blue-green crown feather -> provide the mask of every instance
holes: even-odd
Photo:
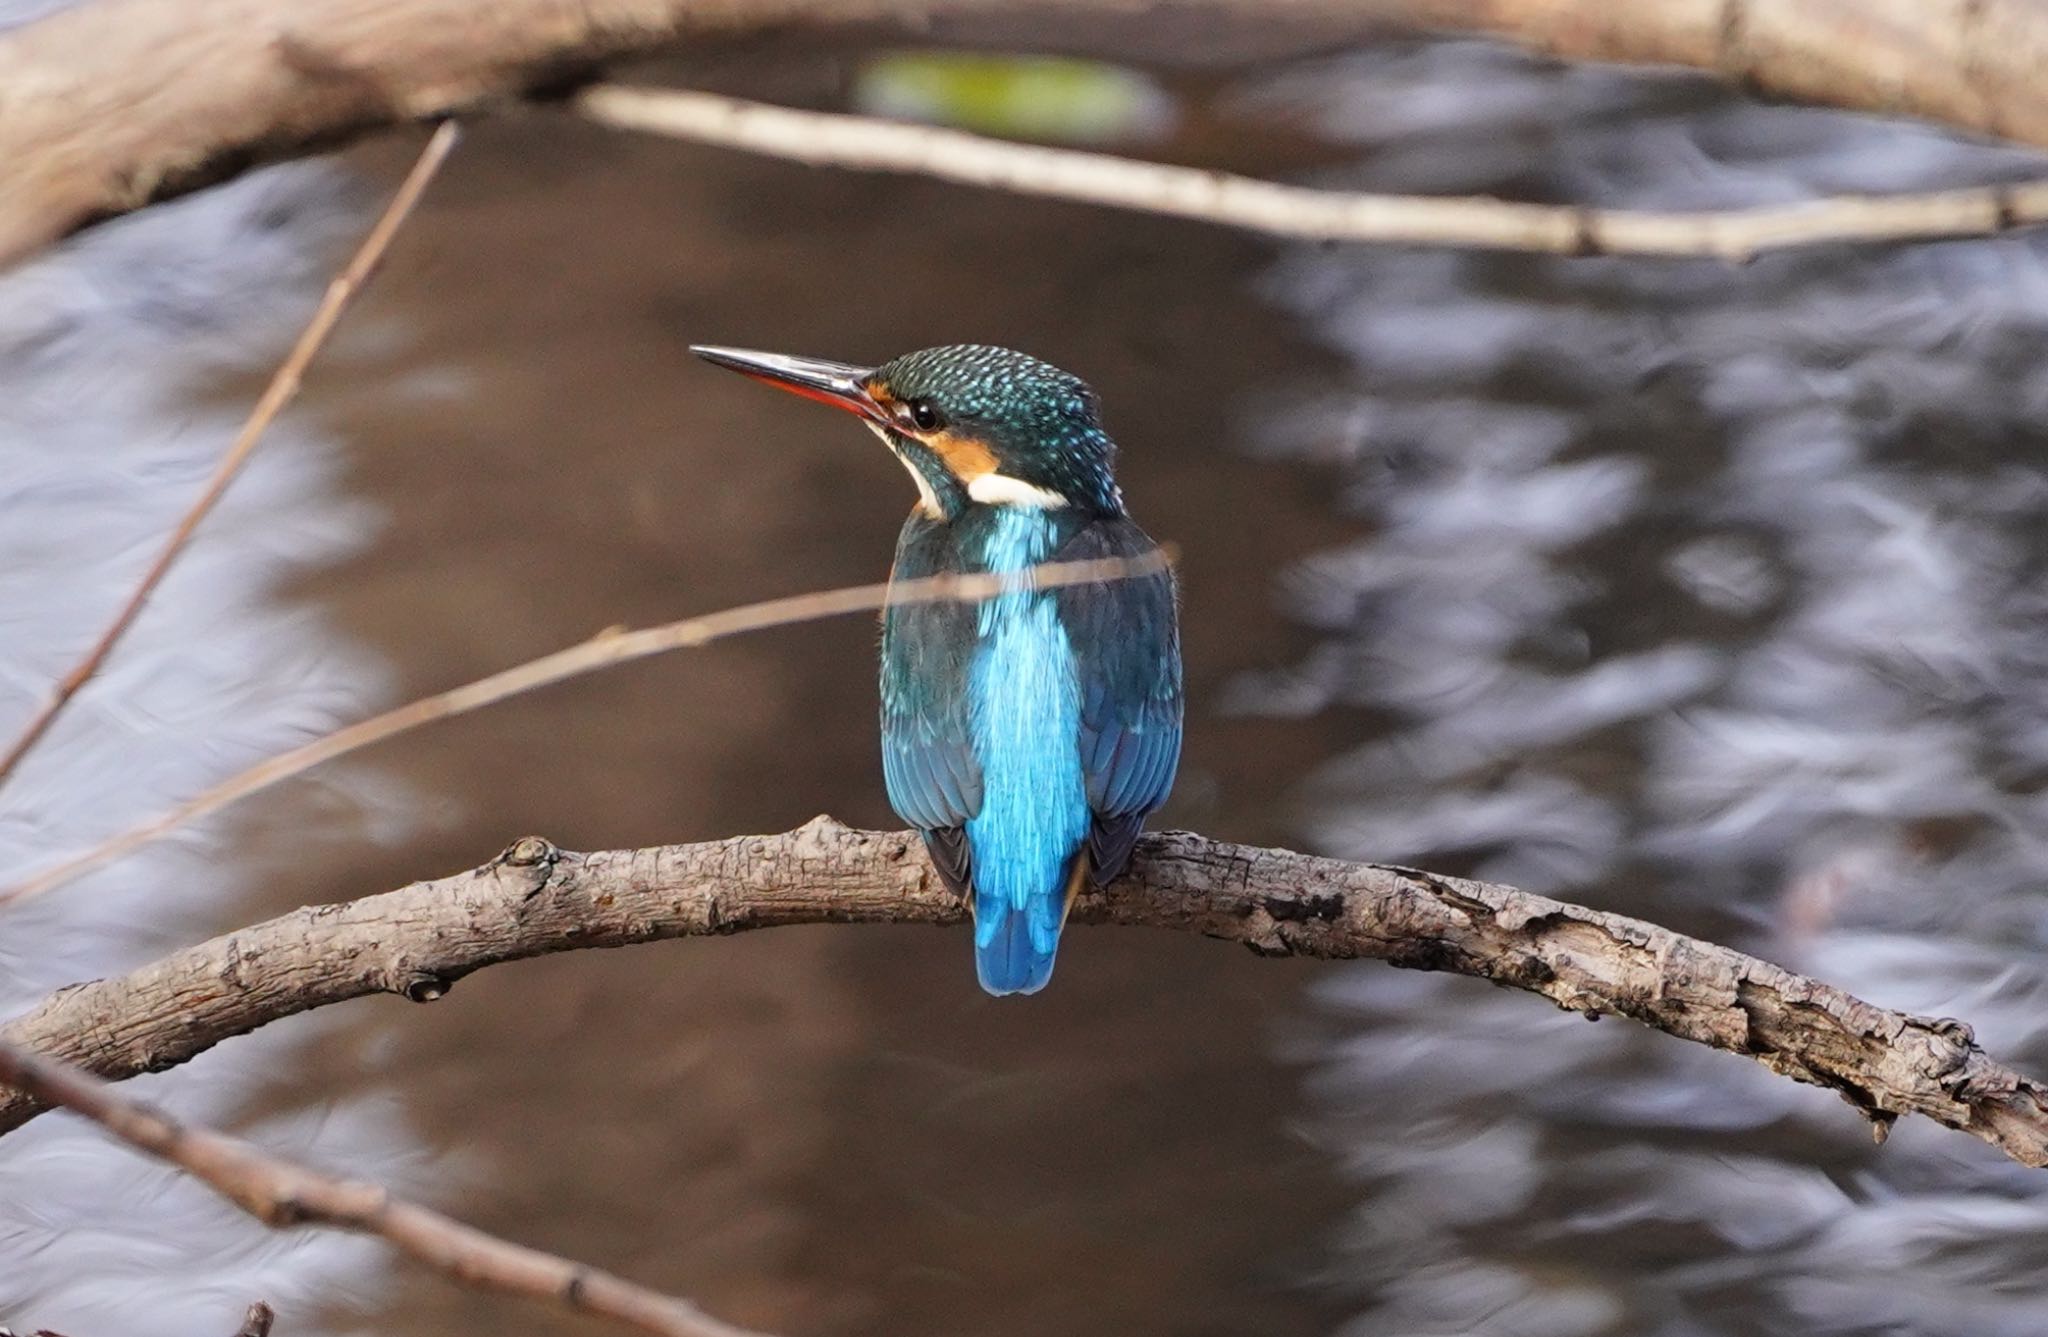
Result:
[[[995,454],[1000,472],[1026,483],[1055,492],[1084,508],[1107,514],[1121,513],[1122,501],[1113,478],[1115,446],[1100,422],[1098,401],[1091,388],[1077,376],[1027,354],[992,345],[945,345],[903,355],[878,368],[873,378],[899,400],[930,402],[947,429],[983,443]]]

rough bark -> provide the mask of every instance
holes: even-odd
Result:
[[[232,176],[252,165],[321,150],[377,129],[445,116],[575,85],[621,57],[650,52],[693,36],[806,20],[862,20],[919,30],[933,20],[1008,7],[994,0],[550,0],[251,0],[98,0],[0,37],[0,266],[89,223]],[[1360,32],[1390,24],[1485,32],[1563,57],[1673,63],[1719,72],[1777,96],[1926,118],[2048,146],[2048,6],[2036,0],[1351,0],[1180,0],[1179,9],[1257,8],[1268,17],[1355,21]],[[1152,8],[1141,0],[1054,0],[1054,14],[1104,14]]]
[[[1538,994],[1573,1012],[1626,1016],[1675,1036],[1756,1059],[1778,1073],[1838,1091],[1883,1133],[1899,1115],[1917,1113],[1982,1139],[2027,1166],[2048,1166],[2048,1115],[2042,1086],[1986,1056],[1963,1023],[1892,1012],[1750,956],[1631,919],[1495,886],[1391,866],[1354,864],[1168,832],[1144,840],[1130,877],[1077,903],[1075,921],[1173,929],[1241,943],[1262,955],[1381,959],[1397,966],[1455,972]],[[0,1039],[116,1079],[177,1065],[230,1037],[312,1008],[380,992],[431,1002],[464,975],[491,964],[560,951],[807,923],[963,923],[964,906],[940,884],[912,833],[853,831],[823,817],[790,834],[578,855],[528,836],[482,868],[351,902],[306,908],[181,951],[123,977],[70,986],[0,1030]],[[43,1108],[26,1094],[0,1092],[0,1132],[20,1125]]]

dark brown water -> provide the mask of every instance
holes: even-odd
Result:
[[[2035,239],[1772,258],[1748,269],[1277,246],[1215,230],[885,178],[826,174],[531,116],[477,125],[291,415],[103,682],[0,804],[0,841],[24,861],[58,854],[311,732],[590,636],[771,595],[877,578],[910,497],[899,469],[858,429],[693,362],[693,339],[865,360],[944,340],[1009,342],[1087,374],[1106,401],[1134,511],[1184,552],[1192,730],[1170,825],[1480,872],[1733,940],[1898,1005],[1970,1017],[1994,1047],[2043,1071],[2039,809],[2048,685],[2040,632],[2043,246]],[[965,934],[824,927],[564,957],[484,971],[429,1009],[370,999],[251,1036],[138,1089],[301,1154],[385,1178],[487,1228],[695,1296],[722,1317],[783,1333],[1983,1334],[2040,1332],[2048,1198],[2029,1176],[1949,1133],[1903,1126],[1882,1154],[1840,1103],[1738,1062],[1461,981],[1272,961],[1164,934],[1080,932],[1046,996],[998,1003],[975,990]],[[779,631],[571,683],[415,735],[247,805],[228,821],[10,916],[0,931],[5,1006],[253,918],[473,865],[528,831],[586,849],[788,828],[817,813],[887,824],[875,758],[872,623],[853,619]],[[0,289],[0,720],[24,706],[103,616],[208,465],[334,259],[410,158],[388,143],[110,227]],[[1552,69],[1463,42],[1308,56],[1311,34],[1229,34],[1243,61],[1189,66],[1155,28],[1069,41],[1152,62],[1179,118],[1151,155],[1374,186],[1676,207],[2014,176],[2038,164],[1912,129],[1746,104],[1689,79]],[[573,1321],[458,1291],[350,1241],[270,1235],[53,1118],[0,1143],[0,1321],[88,1334],[223,1331],[251,1297],[279,1304],[297,1331],[432,1333],[568,1329]],[[866,46],[817,38],[723,51],[659,76],[836,106]]]
[[[898,468],[859,431],[705,370],[682,351],[692,338],[871,360],[935,342],[1003,340],[1092,372],[1127,450],[1124,482],[1143,520],[1161,535],[1188,534],[1192,690],[1212,698],[1234,671],[1280,661],[1290,638],[1260,579],[1316,541],[1312,476],[1258,465],[1231,449],[1232,389],[1282,371],[1307,349],[1266,312],[1223,301],[1269,253],[1231,236],[892,180],[812,173],[536,118],[479,130],[381,287],[375,312],[408,332],[388,357],[357,360],[314,401],[325,427],[352,442],[351,486],[391,516],[383,542],[303,588],[395,667],[404,693],[424,692],[624,621],[636,625],[765,595],[878,578],[909,500]],[[787,1331],[1320,1330],[1329,1311],[1296,1281],[1319,1263],[1337,1198],[1326,1161],[1285,1126],[1298,1079],[1270,1045],[1308,973],[1165,935],[1107,934],[1076,944],[1043,1005],[1006,1006],[978,995],[961,935],[824,929],[536,964],[476,978],[430,1014],[388,1008],[363,1024],[391,1028],[420,1135],[494,1167],[463,1207],[486,1226],[608,1262],[750,1323]],[[530,828],[582,849],[787,828],[822,810],[854,823],[890,823],[876,779],[872,621],[851,619],[769,635],[574,685],[394,746],[377,763],[461,808],[461,820],[289,891],[333,898],[474,860]],[[1216,729],[1190,748],[1182,801],[1164,820],[1279,839],[1275,794],[1328,747],[1306,730]],[[425,1281],[403,1290],[377,1324],[517,1321]],[[377,393],[422,363],[458,375],[466,389],[432,413]]]

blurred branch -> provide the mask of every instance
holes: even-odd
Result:
[[[921,35],[934,20],[1006,12],[1003,0],[502,0],[204,0],[166,7],[157,0],[95,0],[0,36],[0,267],[88,224],[234,176],[256,164],[314,153],[380,129],[471,111],[569,87],[616,61],[694,37],[799,22],[874,22]],[[2035,0],[1519,0],[1182,0],[1179,10],[1230,9],[1272,20],[1347,24],[1363,34],[1382,25],[1479,31],[1562,57],[1680,64],[1715,72],[1768,94],[1886,114],[1909,114],[2048,147],[2048,9]],[[1128,14],[1144,0],[1057,0],[1055,12],[1075,16]]]
[[[2027,1166],[2048,1167],[2048,1089],[1987,1057],[1965,1024],[1889,1011],[1761,960],[1647,923],[1514,890],[1392,866],[1348,863],[1170,832],[1143,839],[1130,876],[1077,902],[1074,921],[1174,929],[1242,943],[1261,955],[1380,959],[1401,967],[1454,972],[1539,994],[1571,1012],[1623,1015],[1680,1038],[1756,1059],[1775,1072],[1838,1091],[1883,1134],[1900,1115],[1917,1113],[1980,1138]],[[432,1002],[466,974],[495,963],[564,951],[813,922],[963,924],[967,911],[934,874],[914,833],[854,831],[822,817],[793,832],[639,850],[575,854],[527,836],[481,868],[348,903],[308,907],[175,953],[124,977],[69,986],[0,1030],[0,1041],[119,1078],[178,1065],[225,1039],[299,1012],[379,992]],[[0,1096],[0,1132],[21,1125],[46,1103],[28,1092]]]
[[[0,909],[42,894],[135,851],[178,828],[313,767],[416,728],[584,674],[669,651],[700,647],[730,636],[896,605],[988,598],[1023,580],[1040,589],[1152,575],[1171,567],[1172,549],[1163,547],[1141,557],[1043,563],[1014,574],[947,575],[851,587],[772,599],[636,631],[612,628],[587,641],[345,727],[255,765],[175,807],[84,852],[0,890]]]
[[[243,1322],[234,1337],[270,1337],[275,1320],[275,1313],[271,1306],[261,1300],[251,1304],[246,1311]]]
[[[150,1155],[179,1166],[267,1226],[281,1230],[309,1224],[377,1237],[465,1285],[550,1303],[661,1337],[759,1337],[708,1317],[691,1304],[557,1256],[505,1241],[397,1197],[375,1183],[330,1176],[262,1152],[249,1144],[202,1127],[179,1122],[164,1111],[116,1093],[112,1086],[62,1063],[0,1043],[0,1080],[94,1121],[113,1136]],[[272,1316],[267,1306],[252,1306],[242,1332],[267,1333]]]
[[[1707,256],[1740,263],[1765,250],[1825,242],[1866,242],[1985,235],[2048,220],[2048,181],[1885,197],[1839,196],[1790,205],[1727,211],[1651,212],[1515,203],[1490,198],[1405,196],[1297,187],[1218,172],[1075,150],[1014,143],[955,130],[854,115],[797,110],[695,91],[601,85],[580,93],[571,104],[583,115],[604,124],[823,166],[916,174],[968,185],[1200,220],[1283,236],[1349,242],[1467,247],[1577,255]]]
[[[0,758],[0,788],[49,729],[68,703],[93,677],[131,626],[204,519],[209,515],[262,439],[264,432],[296,394],[306,371],[355,295],[365,285],[455,143],[459,132],[452,121],[438,128],[385,209],[342,271],[332,280],[314,314],[279,367],[197,499],[189,507],[125,603],[82,659],[54,686],[48,698]]]

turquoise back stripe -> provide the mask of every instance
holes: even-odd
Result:
[[[970,673],[970,721],[974,751],[984,773],[981,811],[966,824],[973,851],[977,950],[983,954],[1016,931],[1009,916],[1021,913],[1030,951],[1017,961],[1019,943],[1011,939],[1000,963],[984,960],[984,982],[1019,990],[1037,987],[1049,973],[1061,925],[1067,874],[1089,830],[1090,812],[1078,748],[1080,704],[1074,655],[1051,595],[1021,589],[1004,593],[982,605],[978,615],[982,643]],[[1054,523],[1044,512],[1000,507],[983,557],[990,571],[1019,571],[1046,559],[1056,538]],[[995,980],[985,972],[999,966]]]

